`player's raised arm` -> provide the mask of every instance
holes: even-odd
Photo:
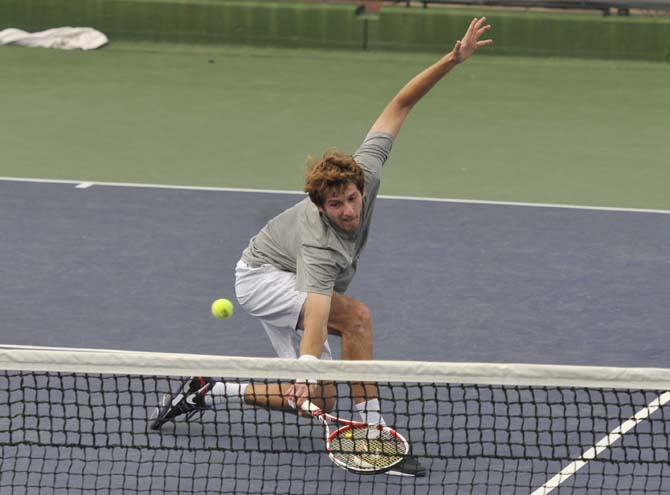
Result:
[[[491,44],[493,40],[489,39],[481,40],[482,35],[490,29],[491,25],[485,25],[486,17],[473,19],[462,39],[457,41],[452,51],[411,79],[396,95],[389,103],[373,125],[369,132],[378,131],[387,132],[396,137],[407,115],[414,105],[441,79],[456,65],[468,59],[479,47]]]

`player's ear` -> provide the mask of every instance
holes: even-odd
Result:
[[[324,206],[325,200],[322,199],[320,194],[318,194],[315,192],[309,192],[308,196],[313,205],[317,207],[320,212],[324,212],[325,214]]]
[[[315,199],[310,196],[310,200],[314,206],[316,206],[319,211],[321,212],[325,212],[323,205],[319,204]]]

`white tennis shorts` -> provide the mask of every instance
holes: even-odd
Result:
[[[279,358],[297,358],[299,354],[299,349],[301,330],[296,330],[302,308],[308,293],[296,291],[296,277],[295,273],[280,270],[268,263],[256,268],[248,266],[244,261],[240,260],[237,264],[235,273],[236,277],[235,288],[237,300],[244,310],[250,315],[259,319],[269,338]],[[327,340],[322,351],[321,359],[332,359],[332,354]]]

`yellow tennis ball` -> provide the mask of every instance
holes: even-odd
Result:
[[[214,317],[218,319],[224,319],[229,317],[233,314],[234,308],[232,303],[230,300],[222,298],[214,301],[211,307],[211,311]]]

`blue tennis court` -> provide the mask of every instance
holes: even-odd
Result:
[[[369,304],[374,316],[377,359],[662,367],[666,364],[665,347],[670,310],[666,302],[670,275],[668,213],[389,199],[380,199],[369,242],[349,293]],[[234,355],[274,356],[261,327],[239,309],[230,320],[215,321],[208,311],[216,296],[234,299],[233,268],[250,237],[269,219],[300,199],[298,194],[100,186],[78,189],[75,183],[46,183],[2,181],[0,199],[2,212],[2,297],[9,302],[5,307],[3,343]]]
[[[492,388],[424,385],[401,390],[380,385],[380,398],[393,406],[394,426],[409,433],[417,455],[430,459],[427,478],[393,480],[385,475],[363,477],[334,468],[320,451],[321,427],[302,418],[226,405],[198,423],[178,424],[162,434],[146,434],[146,411],[179,382],[160,380],[147,389],[135,377],[117,378],[111,383],[101,376],[38,375],[30,378],[8,375],[6,417],[18,417],[13,392],[23,390],[20,431],[5,438],[5,467],[13,472],[11,488],[51,483],[53,493],[85,493],[97,489],[136,493],[223,492],[238,493],[378,493],[519,493],[526,486],[539,487],[566,466],[554,456],[578,457],[622,419],[648,409],[656,394],[605,391],[594,397],[587,389]],[[379,200],[373,232],[351,293],[369,304],[375,317],[376,357],[385,360],[568,364],[637,367],[664,366],[664,326],[670,314],[664,302],[669,271],[667,212],[595,209],[384,198]],[[296,201],[298,194],[6,180],[0,181],[3,241],[1,264],[5,305],[2,341],[7,344],[246,356],[273,356],[273,352],[259,324],[238,309],[233,318],[219,322],[209,315],[210,301],[219,296],[233,298],[233,268],[249,237],[268,219]],[[570,476],[569,493],[593,493],[593,487],[622,490],[621,479],[625,479],[627,493],[667,493],[663,454],[667,436],[656,422],[642,422],[634,434],[605,449],[604,460],[638,461],[621,465],[592,460],[586,470]],[[74,418],[62,423],[45,419],[39,406],[55,396],[60,398],[59,415]],[[37,456],[49,480],[31,481],[27,459]],[[45,436],[68,447],[42,446]],[[351,406],[341,388],[343,416]],[[60,457],[72,459],[65,475]],[[292,476],[281,468],[290,464]]]

